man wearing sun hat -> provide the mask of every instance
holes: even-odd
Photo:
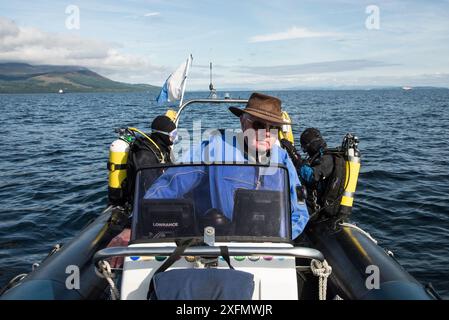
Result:
[[[247,148],[260,152],[269,152],[277,141],[278,131],[281,126],[286,124],[290,124],[290,122],[283,119],[281,107],[281,100],[275,97],[259,93],[253,93],[249,99],[245,108],[241,109],[237,107],[230,107],[229,110],[235,115],[240,118],[241,125],[243,132],[253,129],[256,134],[254,135],[246,135],[245,143]]]
[[[289,190],[291,206],[292,238],[295,239],[303,230],[309,218],[308,212],[302,196],[301,184],[294,166],[285,150],[281,148],[277,142],[278,131],[281,126],[290,123],[282,118],[281,102],[278,98],[259,93],[253,93],[250,97],[245,108],[229,107],[230,111],[240,119],[242,131],[241,138],[237,137],[236,143],[227,141],[222,135],[213,136],[181,161],[185,163],[195,159],[201,162],[243,162],[284,165],[287,169],[289,178]],[[250,188],[258,189],[258,183],[265,184],[266,189],[276,190],[276,177],[270,176],[263,177],[259,166],[249,166],[236,170],[232,167],[220,166],[213,166],[209,167],[200,167],[190,172],[184,167],[176,167],[168,169],[146,192],[144,198],[149,199],[181,198],[199,184],[201,180],[206,176],[213,180],[209,182],[212,207],[219,208],[227,218],[232,219],[233,199],[235,190],[239,188],[242,181],[254,183]],[[263,161],[268,159],[268,163]],[[266,185],[271,183],[271,187]]]

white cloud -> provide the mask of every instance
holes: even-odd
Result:
[[[7,36],[15,36],[19,33],[19,29],[15,23],[13,21],[6,19],[0,17],[0,39],[1,39]]]
[[[148,58],[140,55],[125,54],[118,51],[118,46],[107,42],[84,38],[75,35],[47,33],[35,28],[18,26],[15,22],[4,17],[0,17],[0,61],[7,62],[23,62],[33,64],[68,65],[74,65],[86,67],[105,75],[117,78],[123,81],[127,81],[130,74],[154,81],[159,81],[166,76],[167,71],[162,67],[156,66],[151,63]]]
[[[358,59],[351,60],[340,60],[319,62],[300,64],[270,66],[240,66],[235,71],[244,73],[264,75],[269,76],[275,74],[278,76],[291,76],[309,74],[332,73],[354,71],[370,68],[377,68],[397,66],[397,64],[388,63],[381,61]]]
[[[288,40],[292,39],[307,38],[326,37],[341,36],[340,34],[331,32],[318,32],[309,30],[305,28],[299,28],[294,26],[287,30],[287,31],[262,35],[257,35],[250,38],[249,42],[253,43],[258,42],[266,42]]]
[[[158,16],[160,15],[160,12],[151,12],[144,14],[145,17],[149,17]]]

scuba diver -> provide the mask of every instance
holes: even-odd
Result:
[[[152,132],[149,136],[157,145],[159,150],[155,150],[155,144],[149,144],[147,140],[143,137],[138,137],[132,146],[136,147],[136,161],[145,165],[159,163],[168,163],[172,162],[171,151],[171,147],[176,140],[177,136],[176,125],[167,115],[159,115],[151,122],[151,128]],[[142,150],[151,150],[151,153],[143,153],[140,159],[138,155]],[[139,141],[139,145],[135,143]],[[144,145],[140,146],[141,142]]]
[[[300,135],[300,142],[302,150],[308,155],[308,161],[303,161],[300,166],[299,170],[299,174],[308,187],[318,187],[318,183],[327,182],[326,178],[330,176],[333,170],[333,159],[332,155],[325,153],[327,150],[327,144],[323,138],[319,130],[315,128],[308,128]]]
[[[134,141],[130,144],[127,163],[126,178],[123,183],[124,185],[124,197],[130,212],[133,201],[135,182],[137,171],[141,168],[163,163],[172,163],[174,159],[171,147],[177,138],[177,132],[175,123],[166,115],[159,115],[151,122],[151,134],[142,134],[136,137]],[[121,233],[111,240],[107,247],[116,246],[127,246],[130,239],[130,221],[128,221],[124,229]],[[123,258],[119,257],[111,259],[111,267],[118,267],[123,264]]]
[[[162,163],[172,163],[174,159],[171,147],[177,138],[177,132],[175,123],[166,115],[160,115],[155,118],[151,124],[151,134],[144,136],[137,136],[134,142],[131,144],[128,156],[127,167],[127,178],[125,182],[126,188],[126,195],[128,203],[133,204],[133,199],[136,173],[139,169],[144,167]]]
[[[339,216],[340,203],[345,187],[345,164],[344,153],[337,149],[329,149],[326,142],[317,128],[308,128],[300,135],[300,142],[302,150],[308,155],[308,159],[302,159],[300,155],[292,144],[285,140],[281,141],[282,146],[286,149],[297,169],[299,177],[306,187],[307,193],[306,198],[306,202],[309,209],[311,221],[316,221],[320,218],[329,218]]]

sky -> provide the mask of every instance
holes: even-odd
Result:
[[[0,62],[24,62],[32,64],[73,65],[85,66],[114,80],[133,83],[146,83],[161,86],[165,79],[192,53],[193,62],[187,86],[191,90],[207,90],[209,82],[209,61],[214,63],[214,84],[217,89],[274,89],[400,86],[432,86],[449,87],[449,0],[432,1],[376,0],[312,0],[308,1],[288,0],[146,0],[44,1],[0,0]]]

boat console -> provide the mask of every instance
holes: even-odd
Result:
[[[322,254],[315,249],[294,247],[291,241],[290,201],[286,168],[280,167],[271,170],[270,178],[266,177],[263,183],[258,183],[259,166],[227,164],[196,165],[192,164],[143,169],[138,175],[130,245],[125,248],[107,248],[97,252],[94,259],[98,261],[114,256],[125,256],[120,292],[122,299],[146,299],[152,277],[156,270],[163,264],[174,251],[178,242],[188,239],[197,239],[196,245],[187,248],[180,258],[170,266],[170,270],[206,268],[229,269],[221,250],[223,246],[227,248],[232,266],[237,270],[251,273],[254,277],[255,288],[252,299],[298,299],[298,294],[295,258],[324,260]]]

